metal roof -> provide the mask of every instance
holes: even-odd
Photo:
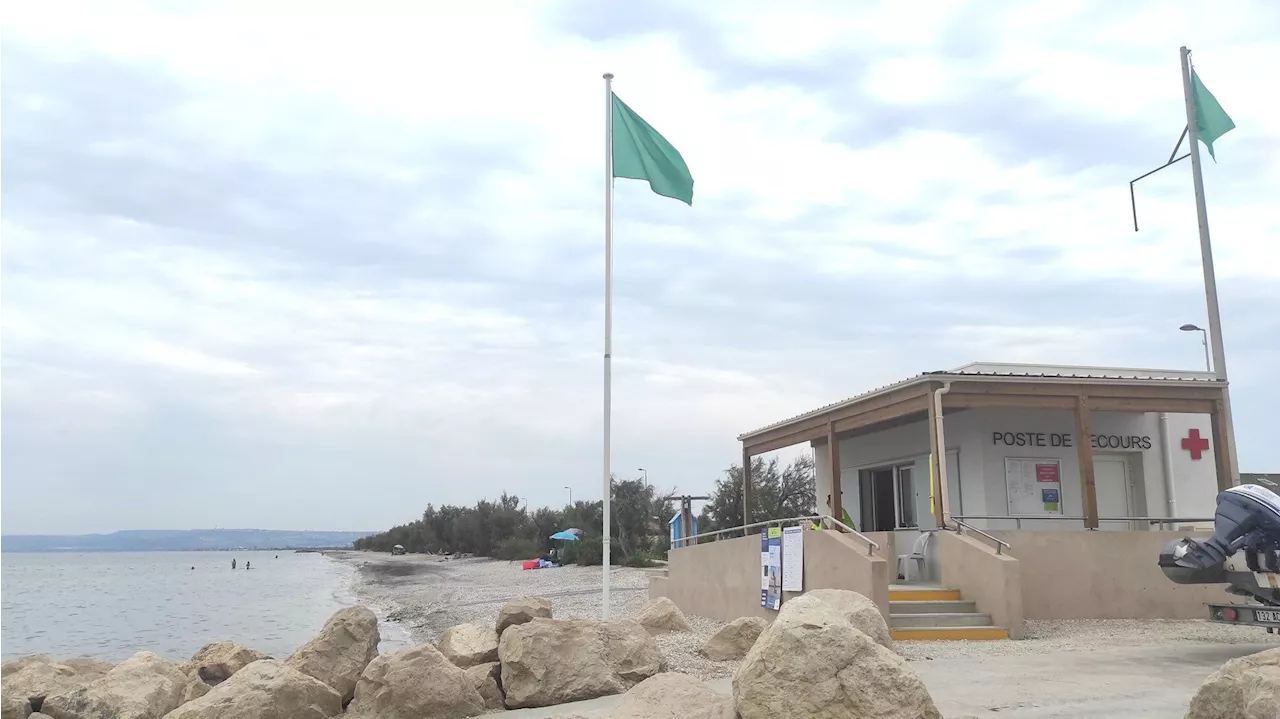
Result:
[[[986,381],[1038,380],[1051,383],[1082,382],[1094,384],[1163,384],[1216,383],[1220,381],[1212,372],[1093,366],[1053,365],[989,362],[973,362],[955,369],[924,372],[903,380],[862,393],[747,432],[738,436],[739,441],[794,422],[814,417],[835,409],[853,404],[878,395],[922,382],[951,380]]]

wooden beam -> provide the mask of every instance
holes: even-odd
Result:
[[[909,415],[926,412],[929,401],[927,396],[917,396],[860,414],[855,416],[832,422],[836,433],[840,434],[861,429]]]
[[[1086,529],[1097,529],[1099,525],[1092,443],[1091,442],[1091,429],[1090,398],[1082,395],[1077,398],[1075,413],[1076,439],[1079,468],[1082,485],[1082,491]]]
[[[1211,428],[1218,492],[1230,488],[1233,484],[1233,474],[1230,462],[1230,452],[1227,444],[1229,440],[1223,402],[1218,400],[1211,414]]]
[[[953,391],[943,396],[943,409],[979,408],[1000,407],[1040,409],[1054,409],[1073,410],[1076,404],[1074,396],[1028,396],[1005,394],[988,394],[968,392],[959,393]]]
[[[923,396],[927,392],[924,384],[906,386],[846,406],[832,409],[795,423],[786,423],[774,428],[743,439],[744,444],[750,447],[753,454],[757,455],[803,442],[825,437],[827,424],[860,415],[898,403],[906,399]]]
[[[1073,396],[1085,395],[1091,398],[1110,397],[1198,399],[1216,400],[1222,397],[1222,386],[1213,385],[1193,384],[1189,382],[1185,385],[1143,385],[1099,384],[1084,382],[1007,382],[957,381],[953,384],[952,394],[978,394],[1017,395],[1041,397],[1046,396]]]
[[[839,442],[835,434],[833,425],[828,424],[827,443],[831,473],[831,497],[830,510],[833,517],[839,521],[843,521],[842,502],[841,467],[839,448]]]
[[[1091,410],[1096,411],[1145,413],[1156,413],[1160,412],[1198,414],[1212,414],[1215,404],[1212,400],[1171,398],[1108,398],[1091,396]]]
[[[751,471],[751,465],[752,457],[744,443],[742,455],[743,495],[743,525],[751,524],[751,505],[753,497]]]
[[[930,445],[929,474],[931,501],[931,510],[934,516],[937,527],[945,527],[945,518],[940,465],[945,449],[940,446],[937,430],[937,409],[933,401],[931,392],[927,399],[927,428]]]

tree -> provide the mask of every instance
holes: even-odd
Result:
[[[753,494],[750,523],[813,514],[815,505],[815,483],[813,459],[808,455],[801,455],[783,469],[776,457],[766,462],[762,457],[753,458],[751,467]],[[725,471],[724,476],[716,482],[711,501],[703,507],[700,516],[700,531],[704,532],[735,527],[743,525],[743,477],[741,465],[735,464]]]

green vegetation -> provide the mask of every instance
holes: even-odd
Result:
[[[560,509],[540,508],[530,511],[518,497],[504,493],[495,501],[481,500],[473,507],[427,506],[420,519],[354,541],[355,549],[389,552],[396,543],[415,553],[465,553],[510,560],[528,559],[547,553],[554,546],[562,553],[561,562],[592,566],[603,564],[602,502],[578,502]],[[670,544],[667,523],[677,507],[659,496],[642,480],[613,480],[611,535],[611,563],[644,568],[665,557]],[[783,469],[777,461],[754,460],[752,471],[757,505],[753,510],[753,521],[796,516],[812,512],[814,485],[812,458],[803,455]],[[735,465],[717,483],[710,502],[701,509],[700,532],[742,525],[742,469]],[[569,528],[584,530],[580,542],[550,541],[550,534]]]

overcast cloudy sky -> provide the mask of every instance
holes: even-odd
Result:
[[[1200,75],[1237,123],[1205,170],[1242,469],[1280,472],[1274,407],[1280,402],[1280,105],[1274,89],[1280,60],[1280,3],[1223,1],[1209,12],[1166,2],[508,2],[411,3],[436,13],[361,17],[328,15],[325,3],[185,3],[205,15],[153,15],[143,3],[12,3],[3,28],[3,525],[5,533],[225,526],[370,529],[413,518],[429,502],[467,503],[508,489],[536,505],[600,496],[603,71],[616,73],[615,91],[682,151],[697,181],[692,209],[623,180],[616,199],[615,471],[628,477],[644,466],[657,486],[703,490],[738,456],[737,433],[923,371],[981,360],[1200,368],[1200,337],[1176,329],[1205,316],[1191,181],[1185,162],[1139,185],[1140,234],[1131,230],[1127,180],[1165,161],[1184,123],[1177,47],[1191,45]]]

